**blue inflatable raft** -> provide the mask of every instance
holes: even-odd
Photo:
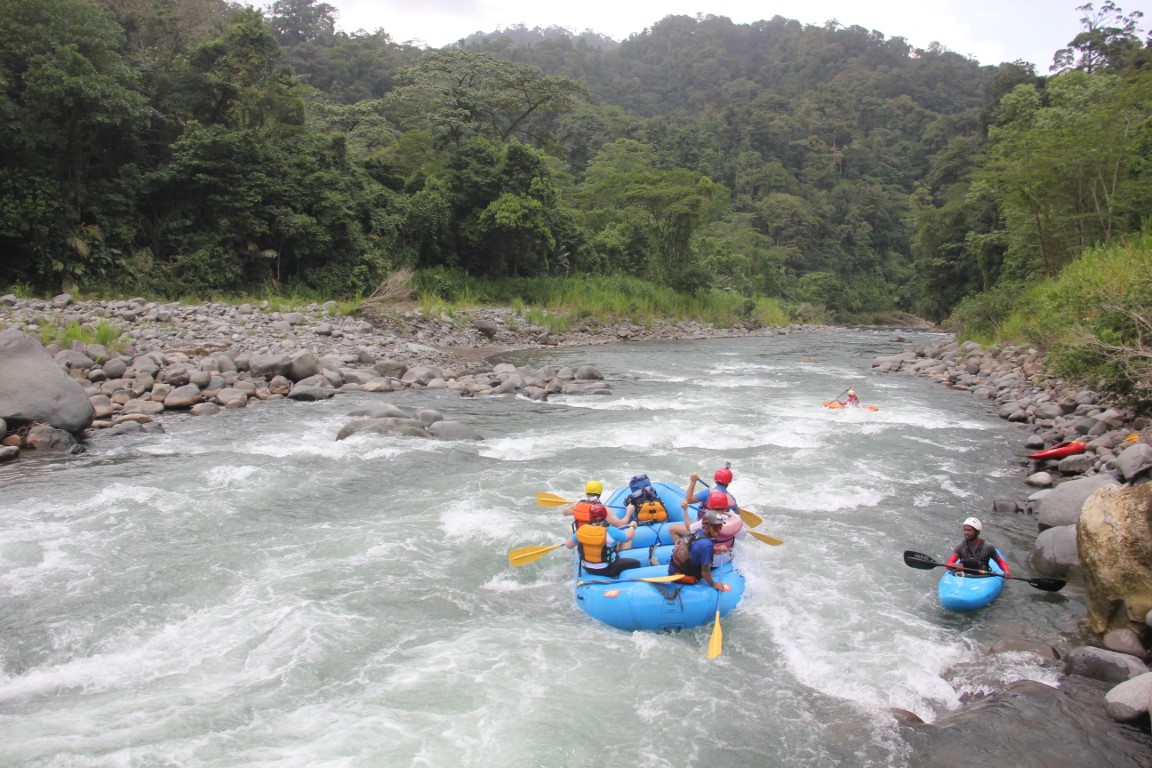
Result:
[[[946,609],[958,612],[967,612],[977,610],[990,604],[1001,594],[1005,580],[999,576],[960,575],[947,569],[939,581],[938,592],[940,604]],[[990,563],[990,570],[998,575],[1004,572],[993,559]]]
[[[574,596],[577,605],[590,617],[621,630],[674,631],[705,625],[714,620],[717,610],[725,617],[740,601],[745,591],[745,579],[730,561],[713,568],[713,579],[729,585],[730,591],[720,592],[705,583],[686,585],[675,582],[649,583],[638,579],[666,575],[672,540],[666,528],[684,519],[681,504],[685,497],[685,491],[674,483],[652,483],[670,516],[668,522],[638,526],[634,535],[632,548],[621,552],[620,557],[632,557],[644,563],[657,563],[626,571],[617,580],[581,572],[578,555],[575,560]],[[624,515],[623,500],[631,493],[627,486],[612,492],[606,502],[619,517]]]

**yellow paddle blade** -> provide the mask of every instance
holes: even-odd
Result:
[[[712,634],[709,641],[707,655],[707,659],[714,659],[721,655],[723,634],[720,619],[720,611],[717,609]]]
[[[573,502],[555,494],[544,492],[540,492],[536,494],[537,505],[544,507],[552,507],[565,506]]]
[[[746,526],[754,528],[759,526],[764,521],[759,516],[745,509],[741,508],[739,512],[741,519]]]
[[[772,546],[779,546],[783,544],[783,540],[775,537],[754,531],[748,529],[747,533],[754,538]]]
[[[563,544],[557,544],[548,546],[532,546],[520,548],[509,552],[508,557],[509,564],[514,567],[520,566],[534,561],[538,559],[548,552],[563,546]]]

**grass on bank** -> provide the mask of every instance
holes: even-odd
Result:
[[[1080,259],[1067,265],[1058,276],[1028,285],[1001,286],[961,302],[949,323],[961,340],[1032,346],[1044,352],[1049,372],[1071,381],[1077,381],[1143,408],[1152,405],[1152,232],[1146,232],[1106,247],[1089,248]]]
[[[67,325],[59,325],[52,323],[45,324],[40,327],[40,341],[45,346],[55,344],[62,349],[68,348],[72,342],[79,342],[86,346],[92,344],[101,345],[110,352],[117,352],[126,345],[123,329],[116,324],[105,320],[101,320],[93,325],[74,322]]]
[[[423,312],[452,316],[470,307],[483,306],[505,306],[528,321],[558,333],[569,330],[577,323],[607,324],[622,320],[649,327],[657,322],[695,321],[729,328],[744,322],[767,326],[783,326],[795,321],[795,309],[779,299],[745,297],[735,293],[715,289],[691,295],[680,293],[636,278],[616,276],[601,276],[574,278],[508,278],[497,281],[484,280],[440,269],[411,274],[411,287]],[[808,306],[803,310],[809,315],[805,322],[825,322],[826,314],[822,309]]]
[[[510,308],[509,323],[520,322],[517,318],[562,334],[578,324],[605,325],[622,320],[649,327],[658,322],[694,321],[725,328],[743,324],[781,328],[794,322],[831,323],[832,315],[823,307],[806,303],[792,304],[776,298],[752,298],[718,288],[687,295],[637,278],[620,276],[509,278],[494,280],[472,277],[461,271],[438,269],[415,272],[401,268],[390,275],[371,297],[346,297],[335,300],[305,289],[289,288],[285,294],[262,290],[253,294],[216,294],[201,297],[183,296],[176,300],[186,305],[220,301],[235,305],[249,303],[267,312],[289,312],[311,305],[333,302],[327,311],[331,315],[350,315],[371,305],[383,310],[414,302],[425,315],[456,318],[465,325],[464,313],[472,307],[501,306]],[[73,291],[74,300],[123,300],[131,296]],[[12,292],[19,296],[34,295],[24,286],[12,286]]]

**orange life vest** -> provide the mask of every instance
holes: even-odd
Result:
[[[609,563],[615,550],[608,547],[607,522],[602,522],[582,524],[576,532],[576,538],[581,548],[581,557],[583,561],[592,564]]]
[[[662,502],[658,501],[646,501],[639,504],[636,509],[636,518],[639,523],[665,522],[668,518],[668,513]]]
[[[574,516],[573,528],[574,532],[583,526],[592,522],[590,515],[593,506],[600,503],[599,501],[594,502],[586,500],[578,501],[573,509],[573,518]]]

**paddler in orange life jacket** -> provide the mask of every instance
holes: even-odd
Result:
[[[590,507],[588,522],[580,526],[576,531],[565,543],[570,550],[580,546],[581,568],[584,573],[615,578],[623,571],[640,567],[641,563],[633,558],[617,557],[617,550],[631,543],[637,523],[633,520],[628,527],[622,529],[607,524],[607,508],[598,502]]]
[[[584,499],[572,503],[562,509],[562,514],[573,517],[573,532],[577,531],[580,527],[589,522],[589,513],[594,505],[601,505],[600,498],[603,491],[602,482],[593,480],[586,483]],[[612,526],[621,527],[630,522],[634,514],[634,510],[628,510],[622,519],[613,514],[611,510],[605,507],[607,523]],[[630,548],[630,543],[620,548],[625,549]]]

